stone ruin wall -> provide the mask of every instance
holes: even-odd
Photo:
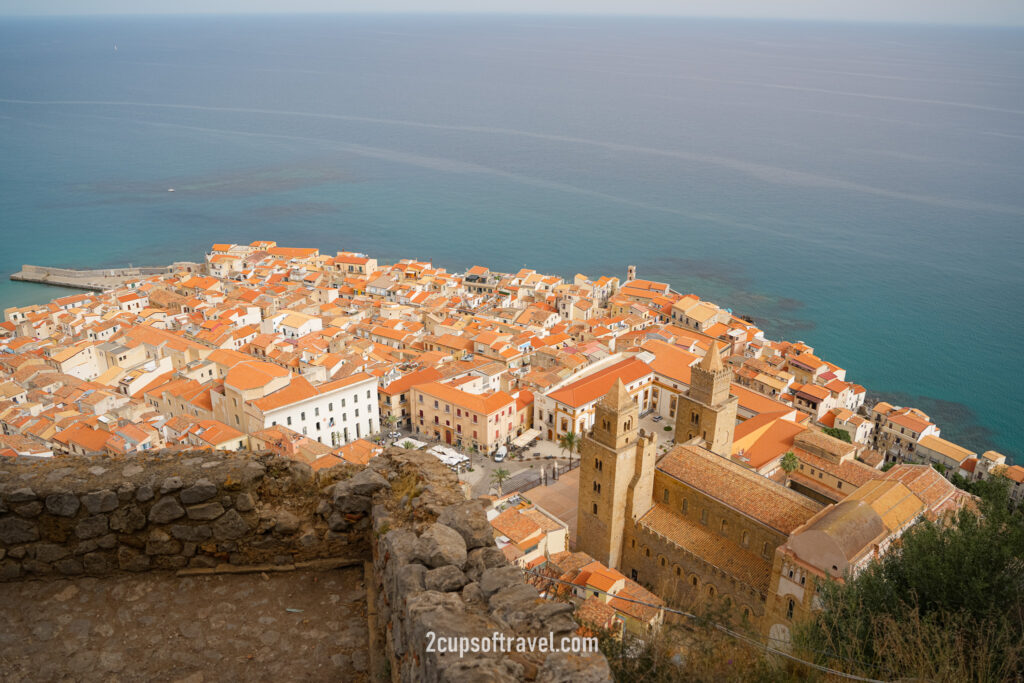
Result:
[[[609,669],[602,655],[530,653],[477,653],[461,656],[426,652],[428,630],[442,636],[488,638],[496,631],[512,636],[572,635],[577,628],[571,604],[545,601],[494,545],[493,534],[480,502],[464,500],[454,475],[429,454],[392,448],[363,468],[343,465],[318,472],[301,463],[265,453],[231,454],[209,451],[122,457],[22,459],[0,462],[0,581],[105,575],[164,570],[208,572],[267,566],[299,567],[340,560],[372,560],[371,643],[381,642],[393,681],[610,681]]]

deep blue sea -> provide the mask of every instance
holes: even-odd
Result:
[[[528,266],[562,275],[619,273],[636,263],[641,277],[662,280],[756,318],[773,338],[803,339],[878,395],[927,410],[953,441],[1022,458],[1021,347],[1024,325],[1024,30],[669,19],[522,17],[272,17],[9,19],[0,22],[0,273],[31,263],[87,267],[200,259],[211,242],[264,240],[425,259],[456,270],[479,262],[502,270]],[[67,291],[4,281],[0,282],[0,308],[48,299]]]

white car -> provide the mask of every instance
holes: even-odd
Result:
[[[396,431],[392,431],[387,434],[387,437],[391,439],[397,439],[401,437],[402,435],[400,432]]]

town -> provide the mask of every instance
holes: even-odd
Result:
[[[793,623],[815,609],[814,577],[841,576],[880,556],[916,520],[936,517],[969,503],[971,496],[955,484],[1005,476],[1014,503],[1024,500],[1024,469],[991,450],[979,454],[942,438],[940,427],[917,407],[864,403],[868,392],[806,343],[768,340],[752,320],[664,283],[643,280],[630,265],[624,277],[576,275],[570,280],[525,269],[505,274],[477,265],[460,274],[416,259],[385,264],[363,253],[280,246],[269,240],[245,245],[215,244],[202,262],[128,279],[112,289],[63,297],[45,304],[6,309],[0,331],[0,457],[27,458],[175,453],[202,450],[271,452],[321,470],[343,463],[363,466],[389,446],[426,451],[456,472],[466,498],[484,498],[497,549],[545,593],[578,602],[580,618],[596,626],[642,633],[665,618],[663,607],[699,597],[718,601],[756,631],[785,643]]]

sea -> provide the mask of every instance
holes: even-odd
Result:
[[[1022,29],[661,18],[522,16],[307,15],[0,19],[0,274],[17,271],[22,263],[75,267],[150,265],[201,259],[212,243],[272,239],[284,244],[366,252],[385,260],[416,257],[456,271],[477,264],[504,271],[527,267],[563,276],[637,273],[753,317],[771,338],[805,341],[877,397],[921,408],[940,424],[943,436],[980,452],[993,448],[1022,463],[1021,391],[1024,326],[1024,34]],[[0,280],[0,308],[48,300],[70,291],[8,281]]]

